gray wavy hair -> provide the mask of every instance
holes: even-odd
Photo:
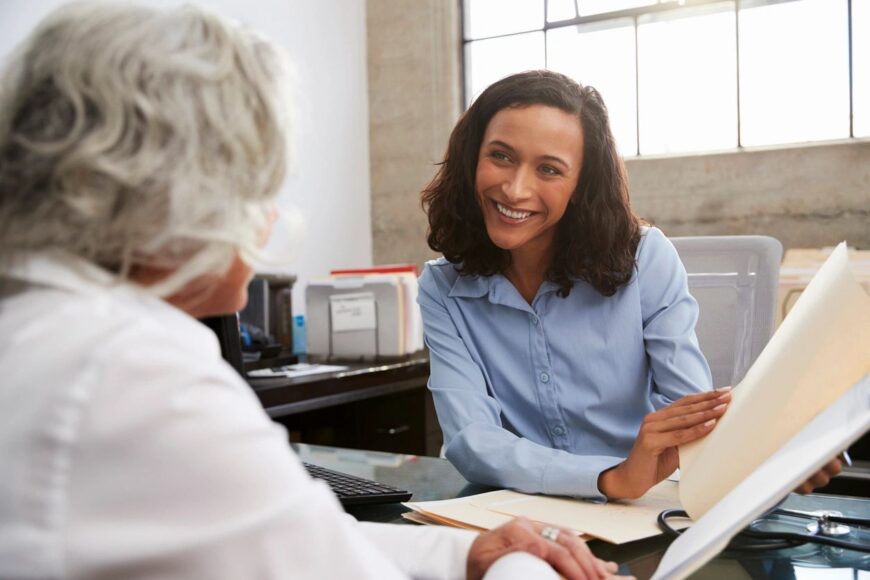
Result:
[[[256,257],[277,189],[284,178],[287,150],[283,61],[276,49],[247,30],[194,6],[165,10],[108,2],[67,4],[46,18],[13,55],[0,85],[0,260],[12,260],[24,251],[61,250],[80,256],[126,279],[136,266],[147,265],[176,271],[153,291],[165,297],[201,275],[223,273],[237,252],[248,262]]]

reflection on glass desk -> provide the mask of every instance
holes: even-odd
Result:
[[[444,459],[300,444],[292,446],[303,461],[406,489],[413,493],[412,501],[440,500],[482,493],[493,488],[469,483]],[[750,580],[761,579],[828,580],[864,578],[870,580],[870,554],[809,544],[791,548],[765,551],[726,551],[692,576],[692,580]],[[621,573],[634,575],[638,580],[649,579],[671,541],[670,537],[661,536],[615,546],[598,540],[590,542],[590,549],[600,557],[619,562]],[[797,510],[811,511],[820,509],[837,510],[851,516],[870,518],[870,499],[821,495],[800,496],[792,494],[780,507]],[[409,524],[400,514],[408,510],[399,504],[348,506],[346,510],[360,520]]]

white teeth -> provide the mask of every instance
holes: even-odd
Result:
[[[502,205],[496,202],[496,206],[499,212],[504,215],[513,219],[526,219],[533,213],[531,212],[513,211]]]

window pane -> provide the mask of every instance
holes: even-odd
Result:
[[[576,0],[547,0],[547,22],[556,22],[571,19],[577,17]]]
[[[599,14],[621,10],[653,5],[659,3],[657,0],[579,0],[578,4],[580,16],[585,16]]]
[[[601,94],[608,108],[612,130],[619,146],[620,153],[625,156],[635,155],[637,150],[636,132],[636,120],[635,39],[632,19],[621,19],[602,25],[592,25],[568,27],[552,30],[547,33],[547,65],[549,69],[568,75],[582,84],[594,86]],[[607,54],[607,59],[599,56]]]
[[[846,0],[804,0],[743,8],[747,3],[742,3],[739,15],[740,39],[740,85],[741,141],[745,146],[790,143],[848,137],[848,41]]]
[[[733,4],[729,2],[678,13],[665,13],[643,17],[638,26],[639,129],[641,154],[655,154],[732,148],[737,146],[737,101],[735,21]]]
[[[539,32],[529,33],[467,43],[465,51],[466,75],[466,106],[470,104],[487,86],[500,79],[511,74],[527,70],[544,68],[544,32]]]
[[[853,46],[853,129],[855,137],[870,137],[870,0],[852,0]]]
[[[487,37],[542,29],[544,22],[544,0],[463,0],[465,39],[475,39]]]

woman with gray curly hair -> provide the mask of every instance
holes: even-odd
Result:
[[[289,447],[284,429],[271,423],[248,386],[221,358],[217,340],[195,318],[238,311],[244,304],[252,266],[271,227],[274,197],[284,174],[286,151],[280,60],[272,47],[251,33],[197,8],[156,10],[119,3],[67,5],[47,18],[16,53],[0,87],[0,466],[0,578],[78,578],[477,577],[507,569],[520,574],[555,574],[544,559],[568,578],[605,578],[614,568],[592,557],[585,545],[563,533],[559,542],[541,536],[540,526],[520,520],[479,536],[469,532],[358,523],[344,515],[326,485],[310,480]]]

